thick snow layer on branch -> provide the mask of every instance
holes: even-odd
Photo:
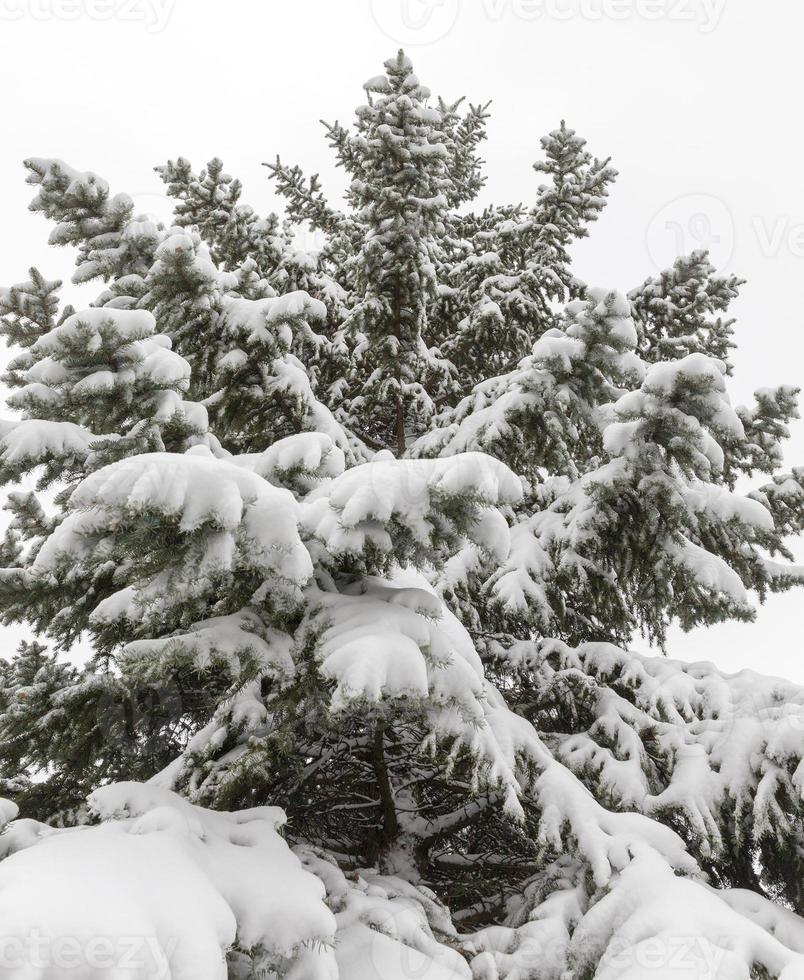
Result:
[[[25,160],[25,166],[32,172],[27,179],[28,183],[40,185],[42,189],[31,201],[31,209],[49,212],[49,197],[57,187],[64,198],[79,201],[84,207],[88,203],[98,204],[105,201],[109,193],[109,184],[93,171],[79,171],[60,159],[54,158],[31,157]],[[58,231],[61,226],[57,225],[51,235],[51,243],[59,243]]]
[[[153,662],[159,658],[168,656],[176,649],[190,656],[195,668],[200,671],[208,669],[214,661],[224,661],[236,677],[242,659],[248,656],[256,659],[263,673],[286,679],[293,674],[294,666],[291,654],[291,637],[277,630],[266,628],[256,611],[244,609],[235,614],[217,617],[194,624],[188,632],[158,639],[133,641],[125,645],[120,658],[123,668],[130,673],[135,670],[137,661]]]
[[[717,854],[735,833],[731,819],[740,821],[743,847],[786,822],[785,799],[800,799],[804,788],[804,690],[793,683],[747,671],[728,676],[709,663],[688,664],[661,657],[647,657],[604,643],[588,643],[574,649],[550,640],[537,649],[531,644],[522,644],[510,651],[511,661],[531,665],[545,691],[585,678],[594,699],[594,719],[588,730],[566,737],[557,755],[560,761],[579,776],[595,772],[594,786],[620,806],[637,809],[651,816],[675,812],[682,816],[704,854]],[[657,763],[664,776],[657,786],[651,773]]]
[[[522,757],[545,758],[539,739],[530,725],[510,711],[485,678],[483,667],[469,634],[422,577],[413,570],[400,571],[391,582],[368,578],[352,594],[322,593],[310,598],[317,610],[309,626],[321,635],[316,651],[322,675],[334,683],[331,705],[336,712],[358,705],[368,706],[399,699],[425,712],[432,747],[445,738],[453,740],[452,752],[467,749],[478,762],[481,779],[502,788],[508,809],[519,815],[521,786],[516,775]]]
[[[0,864],[0,906],[7,956],[0,971],[5,980],[86,980],[100,976],[150,980],[158,976],[175,980],[223,980],[226,976],[225,955],[235,942],[240,950],[253,950],[262,968],[294,960],[305,975],[325,980],[335,975],[331,949],[336,923],[323,901],[325,894],[321,881],[304,869],[277,832],[285,817],[279,808],[262,807],[235,813],[219,813],[195,807],[168,791],[144,784],[121,783],[94,792],[89,807],[105,821],[99,826],[56,831],[43,827],[41,836]],[[30,946],[32,935],[40,941],[37,949]]]
[[[375,580],[364,580],[357,595],[321,593],[321,617],[327,625],[317,651],[323,675],[337,682],[332,702],[337,708],[353,698],[377,701],[384,697],[426,697],[432,686],[436,701],[458,704],[468,717],[478,721],[483,717],[477,702],[482,696],[482,666],[470,638],[420,576],[409,572],[401,575],[392,583]]]
[[[626,298],[614,290],[588,289],[588,299],[571,302],[565,308],[565,329],[551,328],[541,334],[528,355],[509,373],[481,381],[463,400],[436,419],[440,427],[422,436],[413,447],[413,455],[445,455],[479,449],[515,457],[522,453],[529,466],[543,466],[545,451],[558,453],[551,465],[570,463],[571,445],[578,442],[579,422],[594,428],[601,422],[598,401],[606,402],[622,392],[614,383],[642,379],[645,366],[635,352],[637,334]]]
[[[232,462],[259,475],[264,479],[277,485],[284,486],[289,478],[302,479],[306,489],[310,490],[325,479],[341,475],[345,468],[344,453],[329,436],[321,432],[298,433],[278,441],[261,453],[242,454],[232,457]]]
[[[37,353],[51,355],[62,352],[69,344],[80,340],[86,343],[86,351],[92,352],[101,348],[104,330],[113,331],[120,340],[129,343],[156,334],[156,323],[152,313],[145,310],[110,310],[103,308],[91,308],[70,315],[63,323],[39,338],[34,344],[32,349]]]
[[[350,452],[350,438],[346,431],[336,419],[333,413],[314,393],[308,373],[300,361],[290,353],[275,360],[272,365],[273,376],[265,383],[265,396],[270,397],[277,396],[282,400],[288,400],[296,409],[299,425],[306,430],[326,434],[343,452]]]
[[[46,541],[33,564],[33,574],[47,574],[64,565],[103,553],[108,558],[115,535],[124,535],[130,523],[147,514],[162,520],[199,546],[191,554],[176,553],[174,566],[155,578],[128,587],[103,601],[93,612],[98,623],[137,615],[137,599],[174,603],[187,598],[175,584],[182,581],[189,590],[202,586],[206,576],[239,566],[273,574],[294,585],[303,585],[312,573],[311,559],[297,533],[298,505],[289,491],[273,486],[258,475],[212,455],[209,449],[200,445],[183,454],[156,453],[139,455],[107,466],[85,478],[69,500],[73,511]]]
[[[696,878],[679,876],[659,853],[644,844],[635,844],[626,864],[599,893],[590,894],[571,859],[562,856],[544,878],[554,877],[554,889],[528,908],[528,888],[522,901],[526,914],[512,916],[519,924],[500,924],[460,938],[462,948],[472,956],[471,965],[475,980],[517,980],[523,976],[551,980],[589,976],[611,980],[738,980],[761,975],[797,980],[804,976],[804,921],[756,894],[737,890],[717,891]],[[540,883],[538,875],[530,887],[539,895]]]
[[[136,412],[136,399],[142,399],[141,417],[152,416],[164,421],[185,408],[180,396],[189,386],[191,369],[187,361],[174,351],[169,337],[155,332],[155,319],[149,311],[93,308],[71,315],[63,323],[37,339],[25,356],[28,366],[21,376],[27,383],[9,397],[8,403],[34,418],[41,414],[61,421],[64,417],[85,424],[107,426],[119,408],[125,416]],[[187,415],[197,421],[199,411],[188,404]],[[109,405],[109,395],[115,399]]]
[[[645,444],[654,439],[657,423],[664,427],[673,426],[698,450],[716,473],[723,469],[724,445],[746,438],[740,417],[729,403],[725,388],[722,364],[700,353],[694,353],[674,362],[660,362],[651,366],[640,389],[624,393],[614,405],[615,418],[623,420],[614,422],[607,427],[604,438],[607,451],[613,455],[627,455],[636,459],[646,451]]]
[[[295,554],[299,551],[298,539],[294,529],[296,505],[289,495],[258,477],[213,456],[206,447],[196,447],[182,455],[163,453],[145,454],[108,466],[86,478],[71,496],[71,505],[78,509],[98,508],[126,513],[154,511],[177,518],[182,531],[189,532],[209,523],[231,532],[244,523],[257,545],[266,555],[277,549]],[[259,516],[248,512],[254,507],[259,508]]]
[[[728,596],[738,604],[748,605],[748,592],[739,575],[723,559],[686,538],[679,541],[668,541],[665,546],[667,553],[689,572],[700,586],[717,594]]]
[[[591,969],[599,980],[642,980],[647,976],[662,980],[703,977],[725,980],[744,980],[757,965],[779,980],[801,980],[804,976],[804,956],[787,946],[759,924],[736,912],[718,893],[697,882],[677,876],[655,852],[643,847],[635,849],[633,858],[609,892],[586,915],[574,933],[568,955],[576,975],[586,975]],[[799,947],[804,939],[804,924],[799,921],[794,940]],[[767,902],[757,899],[768,911],[781,918],[780,911]]]
[[[89,453],[92,442],[98,438],[81,426],[72,423],[33,419],[20,421],[0,421],[0,466],[11,471],[29,467],[52,459],[83,458]]]
[[[482,453],[469,453],[444,459],[430,460],[399,460],[380,458],[349,470],[309,496],[303,505],[303,522],[308,531],[320,539],[332,553],[362,553],[369,541],[382,552],[394,551],[394,536],[389,526],[393,522],[402,527],[419,545],[428,546],[440,535],[450,530],[444,502],[451,500],[465,504],[473,514],[463,531],[466,537],[502,559],[508,554],[508,527],[497,506],[518,501],[522,493],[520,481],[505,465]]]
[[[441,419],[442,425],[423,435],[412,447],[413,456],[445,456],[487,448],[491,449],[502,440],[513,435],[515,428],[510,419],[540,405],[538,390],[528,388],[528,382],[549,382],[548,376],[543,371],[540,377],[530,373],[523,365],[506,378],[494,378],[480,384],[452,410]]]
[[[427,888],[415,886],[400,878],[365,870],[347,877],[337,866],[313,851],[302,847],[297,852],[305,868],[319,877],[326,887],[328,904],[334,909],[337,926],[335,956],[341,980],[434,980],[471,980],[471,970],[457,948],[457,936],[447,911]]]
[[[748,526],[763,530],[772,530],[774,526],[773,518],[769,510],[759,500],[741,496],[723,487],[700,482],[680,489],[680,493],[692,511],[716,520],[737,520]]]
[[[324,320],[327,312],[325,304],[302,291],[296,291],[279,296],[255,300],[228,296],[224,300],[224,324],[227,330],[236,336],[243,336],[250,345],[278,344],[289,348],[293,339],[293,328],[304,319]]]

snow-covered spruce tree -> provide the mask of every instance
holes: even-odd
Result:
[[[0,713],[0,922],[20,953],[4,977],[98,977],[85,946],[103,937],[110,970],[134,959],[132,977],[400,978],[415,975],[546,980],[655,977],[804,978],[804,690],[781,680],[629,652],[636,634],[663,645],[670,622],[691,626],[753,616],[751,598],[801,582],[786,542],[804,523],[804,471],[782,471],[782,446],[796,409],[796,388],[761,389],[753,407],[732,407],[727,394],[733,326],[726,312],[740,285],[695,253],[627,295],[582,284],[571,274],[571,247],[601,212],[614,171],[564,124],[542,141],[545,179],[529,203],[468,210],[483,184],[479,155],[487,108],[432,100],[402,52],[367,87],[354,129],[329,124],[327,135],[350,179],[344,211],[329,205],[317,179],[278,161],[270,167],[288,217],[256,216],[218,159],[197,174],[182,158],[158,169],[177,205],[172,228],[137,213],[99,177],[50,159],[28,161],[34,209],[56,223],[51,241],[78,249],[75,282],[101,284],[89,310],[62,309],[58,286],[33,269],[28,280],[0,292],[3,333],[15,350],[6,375],[13,416],[0,427],[0,471],[12,516],[1,547],[0,608],[5,622],[29,622],[39,636],[2,667]],[[30,936],[78,939],[82,955],[65,963],[29,953]],[[294,243],[303,222],[324,236],[321,252],[306,256]],[[82,635],[94,652],[84,667],[64,657]]]

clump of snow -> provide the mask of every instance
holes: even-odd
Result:
[[[2,434],[0,438],[0,465],[12,469],[34,463],[42,462],[50,458],[65,459],[73,457],[80,459],[86,456],[97,437],[82,427],[70,422],[61,422],[32,419],[12,422],[2,422]]]
[[[290,637],[275,629],[267,628],[256,611],[246,608],[234,614],[216,617],[194,624],[189,631],[158,639],[132,641],[124,646],[120,656],[120,664],[127,673],[135,671],[138,661],[146,661],[152,666],[158,658],[168,656],[177,649],[189,655],[196,669],[200,671],[207,669],[214,662],[226,662],[233,674],[237,675],[241,661],[246,655],[257,659],[263,672],[286,680],[294,674]]]
[[[331,553],[362,553],[369,541],[381,551],[393,552],[394,537],[389,528],[390,522],[398,522],[422,545],[430,545],[439,532],[444,532],[443,503],[446,498],[464,499],[476,513],[477,519],[465,529],[466,536],[502,559],[508,554],[508,527],[497,506],[517,501],[522,493],[521,483],[505,465],[483,454],[469,453],[448,458],[432,460],[380,459],[350,469],[307,497],[303,505],[303,522],[306,529],[322,541]]]
[[[86,980],[97,977],[125,977],[134,980],[225,980],[227,954],[233,947],[254,953],[257,969],[294,963],[303,975],[329,980],[334,974],[332,946],[336,927],[321,882],[304,868],[278,833],[285,817],[279,808],[262,807],[236,813],[219,813],[195,807],[169,791],[143,784],[123,783],[97,790],[88,803],[104,823],[48,833],[0,863],[0,906],[6,955],[1,973],[9,980]]]
[[[91,308],[70,315],[64,322],[36,340],[32,348],[35,353],[52,355],[63,351],[66,345],[79,340],[86,344],[87,351],[91,352],[100,348],[104,330],[112,331],[124,342],[129,343],[156,334],[156,323],[153,314],[146,310],[110,310],[103,308]]]
[[[311,432],[294,435],[277,441],[262,453],[241,454],[232,458],[232,462],[253,472],[270,482],[280,486],[287,486],[289,481],[299,484],[305,491],[309,491],[326,479],[339,476],[345,471],[345,460],[343,450],[333,442],[331,437],[321,432]]]

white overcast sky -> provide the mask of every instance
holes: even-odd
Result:
[[[276,207],[262,162],[281,156],[321,175],[335,198],[343,187],[316,120],[347,120],[362,97],[361,83],[382,70],[382,62],[404,44],[422,81],[438,94],[492,102],[483,203],[532,199],[538,179],[530,167],[539,154],[539,138],[563,118],[621,171],[606,213],[576,252],[576,273],[592,284],[628,290],[682,251],[709,245],[717,265],[749,280],[739,301],[734,401],[746,401],[757,386],[804,382],[802,275],[804,271],[804,119],[800,107],[804,4],[791,0],[257,0],[0,0],[0,86],[5,120],[0,141],[0,284],[21,280],[32,263],[50,277],[70,278],[73,256],[46,246],[47,223],[26,211],[30,195],[20,161],[29,155],[58,156],[80,169],[92,169],[137,199],[141,209],[167,215],[154,165],[182,154],[199,166],[215,154],[244,181],[246,200],[262,211]],[[747,667],[804,680],[800,643],[803,593],[770,598],[754,624],[734,624],[672,636],[670,654],[686,659],[711,659],[727,671]],[[804,463],[804,424],[791,439],[788,464]],[[21,631],[0,631],[0,653],[9,654]]]

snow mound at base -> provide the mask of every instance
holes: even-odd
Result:
[[[305,977],[328,979],[336,974],[332,951],[336,922],[324,902],[324,889],[319,879],[305,870],[277,831],[285,817],[278,808],[261,807],[235,813],[218,813],[193,806],[169,791],[134,783],[121,783],[101,789],[90,797],[90,807],[105,822],[60,831],[40,825],[40,834],[32,835],[29,820],[10,825],[6,835],[21,848],[0,864],[0,918],[5,943],[0,968],[2,980],[113,980],[222,980],[227,977],[226,954],[231,948],[248,951],[264,970],[297,960]]]

